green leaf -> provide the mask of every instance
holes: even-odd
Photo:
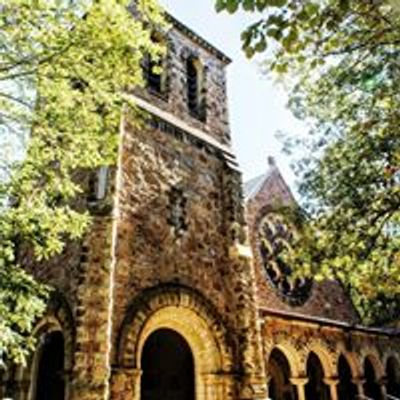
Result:
[[[228,12],[232,14],[236,12],[238,9],[239,5],[239,1],[237,0],[226,0],[226,5],[225,7]]]

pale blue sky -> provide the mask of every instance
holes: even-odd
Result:
[[[214,10],[214,0],[160,0],[169,12],[224,52],[234,60],[228,69],[228,90],[233,144],[246,180],[264,172],[267,167],[267,160],[268,154],[274,156],[285,178],[293,187],[293,175],[290,170],[288,158],[281,154],[281,143],[275,139],[275,135],[278,130],[294,132],[301,131],[302,127],[285,107],[287,99],[285,93],[266,77],[261,75],[258,63],[248,61],[241,51],[240,32],[250,22],[254,20],[254,16],[241,13],[233,16],[223,13],[218,15]]]

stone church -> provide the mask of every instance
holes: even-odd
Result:
[[[0,398],[18,400],[314,400],[395,399],[400,397],[400,333],[394,329],[363,327],[343,286],[337,281],[318,283],[308,280],[290,280],[291,269],[277,257],[284,247],[290,245],[293,233],[278,207],[294,205],[295,201],[272,158],[267,161],[265,173],[242,186],[240,170],[232,149],[227,105],[226,72],[230,58],[171,16],[172,27],[165,39],[169,52],[163,61],[164,73],[156,76],[151,61],[143,63],[148,88],[131,93],[139,109],[147,113],[141,124],[133,124],[127,116],[121,125],[118,164],[90,174],[87,179],[87,204],[93,216],[92,228],[83,242],[69,244],[63,254],[50,263],[28,267],[35,277],[55,287],[46,315],[36,326],[37,348],[26,368],[9,366],[0,383]]]

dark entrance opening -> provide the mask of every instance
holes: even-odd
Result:
[[[307,376],[309,380],[305,388],[306,396],[306,400],[330,400],[329,388],[324,382],[324,372],[323,367],[319,358],[315,353],[311,352],[308,358],[307,363]]]
[[[297,400],[296,392],[294,386],[291,384],[290,379],[291,375],[290,368],[288,361],[285,355],[278,349],[274,349],[271,353],[268,364],[268,371],[270,379],[269,382],[269,397],[274,400]]]
[[[64,372],[64,339],[61,332],[52,332],[45,336],[41,351],[38,367],[38,372],[37,376],[35,400],[64,400],[65,393]]]
[[[338,375],[339,379],[338,390],[338,394],[339,400],[353,400],[357,398],[358,392],[357,387],[352,381],[352,374],[350,366],[348,362],[345,357],[341,355],[338,362]]]
[[[393,357],[390,357],[387,362],[386,368],[387,382],[387,393],[392,396],[400,398],[400,365],[398,361]]]
[[[193,356],[189,346],[183,337],[174,331],[169,329],[160,329],[151,334],[144,345],[141,361],[142,368],[141,391],[141,400],[195,400],[195,389],[194,366]]]
[[[376,382],[376,375],[374,367],[370,359],[366,358],[364,365],[365,382],[364,387],[364,391],[366,396],[372,399],[377,400],[382,400],[382,394],[380,385]]]

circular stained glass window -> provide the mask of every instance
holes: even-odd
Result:
[[[278,292],[281,297],[292,306],[298,306],[303,304],[308,299],[312,285],[312,279],[300,278],[292,279],[292,269],[283,259],[283,254],[286,249],[290,251],[294,238],[294,230],[281,214],[273,213],[267,213],[261,220],[258,226],[258,245],[261,258],[266,275],[270,283]]]

